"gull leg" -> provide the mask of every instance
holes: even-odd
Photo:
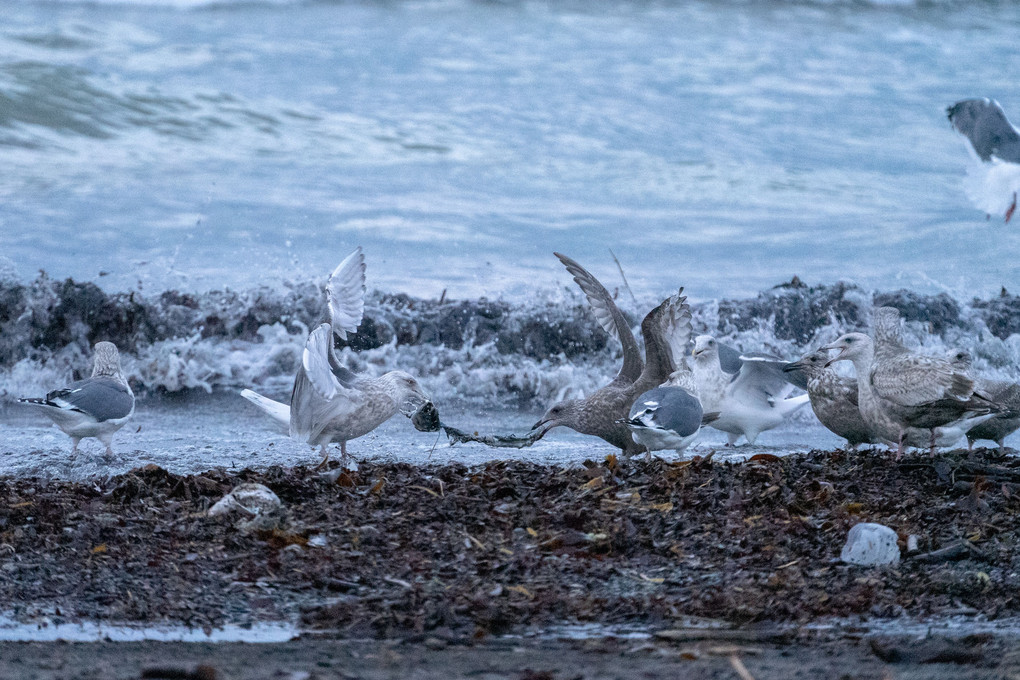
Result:
[[[895,460],[898,461],[902,458],[904,451],[904,432],[901,430],[899,435],[897,451]]]
[[[323,457],[321,462],[314,469],[317,471],[324,469],[329,459],[329,453],[326,444],[322,444],[320,453]]]
[[[72,456],[78,454],[78,446],[81,440],[81,437],[72,437],[73,446],[71,452]]]
[[[726,446],[731,446],[729,447],[735,446],[736,441],[737,441],[741,435],[737,434],[727,433],[727,442]]]
[[[341,457],[340,464],[342,469],[347,469],[349,462],[349,456],[346,449],[346,441],[341,441]]]
[[[1008,223],[1011,219],[1017,207],[1017,192],[1014,192],[1011,204],[1008,208],[1005,213],[1005,223]]]

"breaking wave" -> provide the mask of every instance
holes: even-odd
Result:
[[[314,283],[292,283],[278,290],[263,288],[186,293],[170,290],[158,294],[106,293],[95,284],[51,279],[44,274],[27,283],[0,276],[0,401],[40,393],[88,373],[93,343],[110,340],[121,349],[123,366],[138,393],[181,393],[190,390],[217,391],[251,387],[278,398],[287,396],[308,330],[324,318],[323,291]],[[374,291],[368,296],[363,324],[341,351],[342,360],[355,371],[375,375],[397,367],[418,375],[436,400],[469,405],[509,405],[527,409],[596,389],[618,370],[620,350],[597,325],[581,295],[543,294],[523,303],[498,300],[428,300]],[[924,295],[907,290],[877,292],[844,283],[809,287],[795,280],[746,299],[712,301],[693,305],[696,333],[711,333],[744,351],[768,351],[791,359],[847,330],[867,329],[872,305],[892,305],[902,310],[908,343],[935,353],[952,347],[970,350],[977,373],[1016,379],[1020,362],[1020,298],[1005,291],[989,299],[957,300],[946,294]],[[620,300],[636,331],[640,314]]]

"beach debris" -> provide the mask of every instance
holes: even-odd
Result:
[[[858,523],[850,529],[846,543],[841,553],[841,561],[861,566],[875,566],[898,563],[900,559],[900,553],[897,543],[897,533],[884,525],[873,523]]]
[[[144,668],[141,673],[140,677],[144,679],[161,680],[215,680],[220,676],[214,667],[207,665],[198,665],[193,668],[177,667],[154,667]]]
[[[543,437],[549,429],[539,428],[533,429],[524,435],[480,435],[477,431],[472,433],[465,432],[454,427],[441,423],[442,428],[449,438],[451,445],[468,442],[475,442],[484,444],[491,447],[504,448],[524,448],[532,445]]]
[[[239,512],[251,518],[278,510],[282,507],[281,501],[273,491],[264,485],[255,483],[248,483],[239,485],[208,509],[207,514],[211,516],[227,515],[233,512]]]
[[[439,412],[432,401],[426,401],[412,414],[411,419],[412,423],[416,430],[423,432],[437,432],[440,428]]]

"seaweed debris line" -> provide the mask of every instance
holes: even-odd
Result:
[[[152,465],[107,479],[79,483],[0,478],[0,522],[4,528],[0,564],[0,601],[19,604],[9,615],[22,623],[92,621],[219,627],[285,621],[346,638],[404,638],[425,634],[466,641],[572,623],[645,626],[650,630],[674,630],[690,617],[706,617],[734,626],[758,622],[824,623],[832,617],[852,617],[865,626],[870,619],[973,616],[1003,619],[1020,615],[1020,529],[1014,519],[1020,508],[1020,460],[992,449],[948,453],[936,460],[922,454],[895,461],[874,451],[822,451],[781,457],[761,455],[736,465],[698,457],[680,462],[632,460],[623,466],[613,457],[572,467],[503,460],[478,466],[363,462],[358,469],[330,478],[309,473],[309,467],[226,470],[179,476]],[[902,558],[897,568],[859,568],[837,560],[850,528],[861,522],[884,524],[898,533]],[[265,523],[234,514],[209,516],[206,510],[240,484],[260,484],[272,490],[283,506]]]

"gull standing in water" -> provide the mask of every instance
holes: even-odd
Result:
[[[976,206],[987,214],[1003,214],[1006,222],[1010,221],[1017,207],[1017,193],[1020,189],[1020,132],[1010,123],[998,102],[987,98],[962,100],[947,108],[947,113],[952,126],[969,140],[971,148],[981,162],[978,170],[970,174],[967,193]]]
[[[347,334],[355,332],[363,317],[365,289],[365,265],[362,251],[360,246],[334,270],[327,283],[326,291],[330,323],[322,323],[309,334],[296,375],[289,405],[274,401],[247,389],[240,394],[254,403],[288,431],[291,437],[320,448],[323,457],[317,469],[324,467],[329,458],[327,443],[340,442],[342,467],[348,464],[347,441],[365,435],[399,412],[408,416],[430,399],[415,378],[403,371],[392,371],[375,378],[358,376],[341,364],[334,350],[333,334],[346,341]]]
[[[613,381],[584,398],[564,400],[550,407],[531,430],[543,433],[557,426],[566,426],[581,433],[599,437],[623,451],[628,457],[646,449],[635,441],[627,424],[631,406],[638,396],[666,381],[675,369],[669,335],[691,322],[682,289],[649,312],[642,321],[641,330],[645,345],[645,357],[643,361],[636,341],[625,318],[604,286],[592,275],[570,258],[555,252],[586,296],[593,313],[601,326],[622,344],[623,352],[623,365]]]
[[[809,395],[790,396],[795,386],[783,372],[785,361],[766,355],[738,355],[739,367],[735,374],[727,372],[722,363],[725,352],[720,351],[719,343],[710,334],[696,337],[693,351],[694,363],[693,370],[703,407],[707,410],[720,412],[718,419],[711,423],[712,427],[727,432],[729,445],[734,445],[741,435],[745,436],[749,444],[753,444],[760,433],[779,426],[792,413],[809,402]]]
[[[38,407],[64,432],[71,437],[73,443],[72,454],[76,454],[80,440],[91,436],[98,439],[106,446],[105,455],[113,456],[112,437],[133,415],[135,404],[134,395],[121,370],[119,352],[113,343],[103,341],[94,346],[94,368],[90,377],[49,393],[43,398],[23,398],[18,401]]]

